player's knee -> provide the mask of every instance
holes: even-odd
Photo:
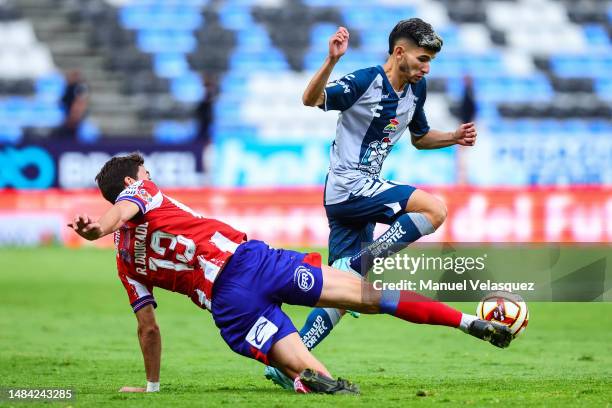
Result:
[[[140,336],[145,337],[153,336],[157,336],[160,334],[160,330],[158,325],[157,324],[154,324],[150,325],[140,325],[138,328],[138,332]]]
[[[433,227],[435,231],[443,224],[447,217],[447,213],[448,211],[446,205],[442,202],[436,199],[424,214],[428,217]]]
[[[361,304],[359,308],[359,312],[367,314],[375,314],[379,313],[380,301],[380,297],[381,293],[380,290],[376,290],[372,285],[362,285],[362,295]]]

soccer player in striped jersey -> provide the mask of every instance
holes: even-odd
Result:
[[[295,392],[357,393],[359,388],[345,380],[333,379],[324,365],[315,358],[305,346],[288,316],[281,309],[282,303],[310,306],[344,308],[372,314],[386,313],[407,321],[453,327],[500,347],[508,347],[512,337],[508,328],[460,312],[442,303],[436,302],[409,291],[377,290],[357,277],[321,264],[321,256],[317,253],[306,254],[288,250],[270,248],[265,242],[247,239],[246,234],[220,221],[204,217],[171,197],[164,195],[150,179],[141,155],[131,155],[113,158],[104,165],[96,179],[102,194],[113,206],[97,221],[84,214],[77,215],[69,225],[82,237],[93,240],[114,232],[118,273],[126,290],[138,323],[138,336],[143,356],[147,383],[146,388],[124,387],[127,392],[159,391],[160,383],[161,336],[153,308],[157,307],[153,292],[156,287],[179,293],[189,297],[199,308],[209,310],[223,338],[233,351],[279,369],[291,382]]]
[[[332,82],[328,82],[334,67],[347,50],[349,39],[349,31],[341,26],[330,39],[328,56],[321,67],[314,75],[303,94],[304,105],[339,111],[336,133],[330,152],[330,166],[325,185],[324,202],[330,230],[328,264],[340,269],[363,275],[371,268],[375,258],[389,256],[423,236],[434,232],[445,221],[446,206],[432,195],[415,187],[386,180],[380,177],[383,162],[406,131],[410,134],[412,144],[418,149],[436,149],[454,145],[473,146],[476,140],[477,132],[473,123],[462,124],[454,131],[445,132],[430,128],[424,110],[426,98],[426,76],[430,70],[430,64],[442,47],[443,42],[430,25],[417,17],[398,22],[389,35],[388,59],[385,64],[358,70]],[[344,314],[344,310],[330,309],[314,309],[308,317],[300,333],[307,347],[312,349],[328,335]],[[266,367],[266,376],[281,386],[287,382],[274,370]],[[389,224],[389,229],[374,241],[373,234],[375,223]]]

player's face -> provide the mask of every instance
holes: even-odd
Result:
[[[137,176],[137,180],[151,180],[149,171],[142,165],[140,165],[138,171]]]
[[[399,69],[406,81],[413,84],[419,82],[430,70],[430,64],[436,53],[433,51],[427,50],[421,47],[410,46],[409,45],[402,47],[402,50],[398,56],[399,64]]]

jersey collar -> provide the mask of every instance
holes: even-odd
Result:
[[[405,97],[407,93],[410,86],[409,82],[405,85],[399,96],[397,92],[396,92],[389,80],[385,72],[383,67],[381,65],[377,65],[376,67],[379,72],[382,76],[384,85],[389,94],[394,96],[400,99]]]

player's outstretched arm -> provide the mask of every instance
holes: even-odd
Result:
[[[77,234],[88,240],[96,240],[119,229],[124,223],[134,217],[139,211],[139,207],[134,203],[124,200],[113,205],[97,222],[86,214],[80,214],[75,216],[72,222],[67,225],[74,230]]]
[[[476,141],[477,131],[474,123],[461,124],[454,132],[444,132],[432,129],[426,134],[420,137],[412,136],[412,144],[419,149],[437,149],[457,144],[464,146],[474,146]]]
[[[156,322],[154,310],[153,306],[149,304],[136,312],[136,316],[138,323],[138,335],[140,346],[142,351],[147,381],[147,387],[124,387],[119,390],[121,392],[154,392],[159,391],[160,365],[161,359],[161,336],[159,328]]]
[[[324,101],[324,89],[328,81],[332,71],[335,65],[344,54],[348,48],[349,34],[348,30],[343,27],[339,27],[336,33],[329,38],[329,50],[328,55],[321,67],[312,78],[303,94],[302,100],[304,105],[309,106],[320,106]]]

